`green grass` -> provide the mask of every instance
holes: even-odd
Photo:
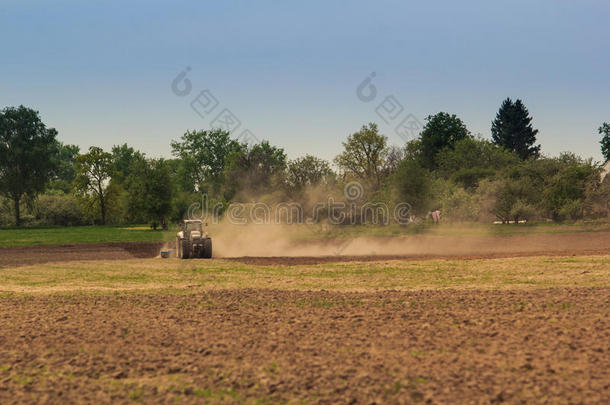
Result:
[[[126,242],[153,242],[171,240],[174,236],[176,231],[155,231],[145,226],[83,226],[77,227],[58,228],[60,227],[46,228],[6,229],[0,229],[0,247],[23,246],[89,243]]]
[[[0,297],[9,297],[13,294],[78,293],[90,294],[159,293],[184,294],[221,288],[232,289],[262,289],[350,291],[445,289],[521,289],[567,287],[608,287],[610,278],[610,256],[581,256],[579,257],[534,257],[502,259],[451,261],[442,260],[333,263],[321,265],[281,266],[262,266],[246,265],[223,260],[203,260],[182,261],[175,259],[136,259],[121,261],[98,261],[51,263],[3,269],[0,273]],[[308,305],[323,308],[337,304],[323,299],[313,302],[298,302],[294,305]],[[358,305],[347,301],[345,305]]]
[[[533,234],[596,232],[610,232],[610,221],[595,221],[570,224],[538,223],[499,225],[472,223],[460,224],[444,224],[437,226],[427,223],[412,224],[407,226],[391,225],[387,226],[361,225],[328,226],[318,225],[293,225],[286,228],[285,237],[296,241],[303,240],[309,241],[314,240],[348,239],[362,236],[377,237],[405,236],[423,234],[439,236],[505,236],[523,234]],[[128,225],[124,226],[90,226],[68,227],[30,228],[21,229],[9,228],[0,229],[0,247],[115,242],[144,242],[171,241],[175,236],[176,228],[165,231],[153,231],[145,225]],[[224,229],[222,225],[211,225],[210,230],[212,237]],[[234,230],[240,231],[240,227],[236,225]]]

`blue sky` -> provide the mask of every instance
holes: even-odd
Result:
[[[544,154],[554,155],[567,150],[600,160],[598,128],[603,121],[610,121],[610,31],[607,25],[610,2],[598,0],[512,1],[279,1],[61,1],[3,0],[0,4],[0,36],[3,40],[0,64],[0,106],[24,104],[40,111],[45,123],[58,129],[62,141],[86,148],[95,144],[107,149],[124,141],[152,156],[170,156],[169,140],[176,139],[187,129],[207,129],[215,115],[228,107],[241,122],[236,135],[245,129],[284,148],[291,158],[310,153],[331,160],[340,150],[342,141],[366,122],[375,121],[394,144],[404,143],[394,131],[396,120],[386,124],[376,113],[377,106],[390,94],[404,107],[401,117],[411,114],[422,122],[427,115],[442,111],[458,114],[472,132],[489,138],[491,122],[504,97],[521,98],[532,113]],[[206,88],[218,101],[218,107],[203,119],[189,105]],[[355,89],[373,71],[377,98],[370,102],[360,101]],[[192,91],[180,97],[172,92],[171,83],[188,65]]]

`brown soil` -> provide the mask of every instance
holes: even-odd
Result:
[[[139,401],[143,403],[222,401],[233,403],[260,398],[270,403],[302,400],[306,403],[535,403],[610,403],[610,287],[519,291],[438,291],[359,293],[298,292],[266,290],[223,290],[191,295],[58,296],[0,297],[0,403],[99,403]]]
[[[552,256],[581,256],[610,255],[610,248],[606,249],[590,250],[548,250],[528,252],[496,253],[492,253],[473,255],[454,255],[450,254],[422,255],[365,255],[345,256],[341,255],[333,256],[312,256],[294,257],[290,256],[282,257],[248,257],[226,258],[224,259],[247,264],[258,265],[311,265],[342,262],[373,262],[391,260],[404,260],[413,261],[446,259],[449,260],[468,260],[521,257]]]
[[[126,243],[95,243],[64,245],[50,245],[15,247],[6,247],[0,248],[0,267],[29,265],[34,264],[50,262],[84,260],[106,260],[115,259],[120,260],[134,258],[149,258],[158,256],[163,243],[151,242],[130,242]]]
[[[446,237],[425,236],[398,238],[376,238],[372,244],[365,240],[343,241],[338,240],[322,242],[303,242],[298,248],[287,248],[285,255],[279,256],[263,252],[259,255],[237,257],[223,254],[221,249],[215,253],[215,257],[254,265],[309,265],[335,262],[401,260],[465,259],[506,258],[513,257],[546,256],[610,255],[610,232],[584,232],[565,234],[531,234],[508,236]],[[132,258],[156,258],[164,244],[155,242],[131,242],[129,243],[103,243],[0,248],[0,267],[27,265],[49,262],[81,260],[120,260]],[[374,246],[373,250],[359,247],[359,245]],[[231,241],[218,241],[221,246]],[[325,249],[320,249],[318,245],[323,245]]]

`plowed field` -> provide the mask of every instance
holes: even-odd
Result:
[[[512,236],[452,237],[426,237],[374,238],[375,249],[359,248],[362,243],[338,240],[330,240],[323,243],[317,242],[302,242],[297,246],[290,245],[286,257],[260,249],[259,255],[234,255],[225,253],[231,244],[231,240],[216,240],[214,257],[227,259],[254,265],[294,265],[362,261],[401,260],[455,259],[459,260],[493,258],[546,256],[609,255],[610,251],[610,233],[606,232],[584,233],[516,235]],[[97,243],[62,245],[50,245],[0,248],[0,267],[29,265],[39,263],[90,260],[121,260],[133,258],[150,258],[158,256],[162,246],[173,248],[171,243],[164,244],[160,242],[128,242],[124,243]],[[319,252],[312,256],[312,251]]]
[[[610,233],[606,232],[454,238],[426,237],[378,240],[375,245],[389,248],[382,252],[368,251],[365,243],[326,242],[291,250],[280,257],[264,251],[256,256],[237,257],[222,248],[231,241],[218,241],[215,260],[156,259],[161,243],[114,243],[1,248],[0,253],[0,403],[305,403],[320,404],[423,403],[558,403],[609,404],[610,396]]]
[[[543,289],[528,291],[441,291],[354,293],[300,292],[270,290],[224,290],[192,295],[66,296],[13,297],[0,299],[0,402],[109,403],[139,401],[143,403],[197,402],[218,402],[301,403],[500,403],[608,403],[610,399],[610,288],[584,289]]]

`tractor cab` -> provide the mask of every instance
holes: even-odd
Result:
[[[177,233],[176,246],[177,257],[185,259],[190,258],[212,258],[212,243],[211,239],[203,229],[203,222],[200,220],[186,220],[181,223],[181,231]]]

